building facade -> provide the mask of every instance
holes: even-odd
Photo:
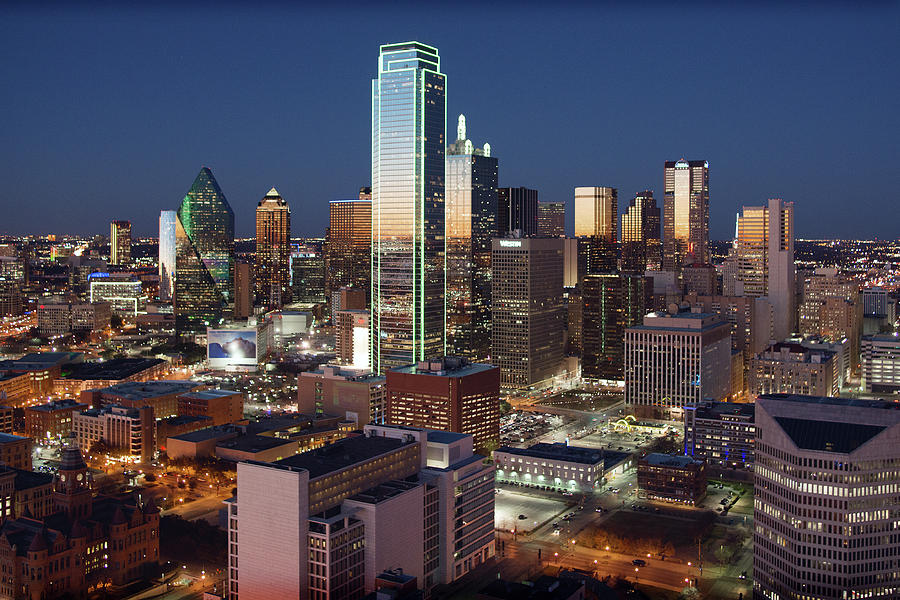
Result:
[[[862,364],[862,384],[865,391],[871,393],[886,393],[895,394],[900,392],[900,338],[896,335],[884,334],[863,337],[862,342],[861,360]]]
[[[147,297],[144,293],[141,281],[131,275],[111,275],[95,273],[89,276],[90,303],[104,303],[109,304],[111,313],[120,317],[133,320],[138,314],[146,311]]]
[[[754,501],[753,579],[754,599],[801,598],[897,598],[900,588],[895,566],[900,560],[900,546],[895,542],[895,515],[900,509],[900,443],[900,404],[845,398],[774,394],[760,397],[756,403],[756,427]]]
[[[234,213],[210,170],[203,166],[177,211],[176,228],[176,254],[175,289],[173,304],[178,332],[202,332],[209,326],[215,327],[222,322],[226,305],[233,300],[232,295],[234,287]]]
[[[372,83],[372,221],[371,366],[379,374],[390,368],[443,355],[445,350],[445,211],[446,79],[442,72],[437,49],[418,42],[381,45],[377,78]]]
[[[258,203],[256,212],[256,297],[265,305],[271,307],[280,307],[291,299],[290,247],[291,229],[291,213],[287,203],[273,186]]]
[[[565,228],[566,206],[566,202],[540,201],[538,204],[538,237],[565,237]]]
[[[633,465],[630,455],[626,453],[574,446],[562,443],[537,443],[528,448],[500,447],[493,453],[497,481],[522,486],[539,488],[557,492],[588,493],[598,491],[608,477],[623,473]],[[505,528],[513,524],[500,523]]]
[[[163,301],[171,301],[174,291],[174,283],[176,264],[176,228],[177,212],[170,210],[162,210],[159,218],[158,251],[159,299]]]
[[[119,266],[127,266],[131,261],[131,231],[132,229],[130,221],[112,221],[110,225],[110,242],[109,264]]]
[[[370,371],[343,368],[337,365],[324,365],[318,369],[301,373],[298,379],[298,411],[316,417],[327,415],[334,415],[356,421],[361,426],[371,423],[384,424],[386,414],[386,380],[384,376],[373,375]]]
[[[497,207],[498,159],[490,155],[490,145],[486,144],[481,148],[475,148],[466,135],[465,116],[460,114],[457,129],[457,140],[448,147],[446,159],[446,291],[447,353],[476,360],[485,360],[490,353],[491,269],[491,242],[496,230]]]
[[[676,161],[666,161],[664,167],[663,244],[663,270],[679,272],[685,264],[709,263],[709,167],[707,161],[689,161],[683,159]]]
[[[500,368],[502,386],[509,388],[523,388],[549,380],[559,372],[564,354],[564,340],[562,335],[565,313],[563,302],[563,240],[558,238],[534,238],[530,239],[494,239],[492,243],[492,339],[491,362]]]
[[[752,403],[739,403],[706,401],[701,403],[686,405],[684,411],[684,454],[699,460],[705,461],[709,470],[715,474],[730,474],[734,472],[745,472],[752,469],[754,452],[755,431],[754,416],[756,406]]]
[[[699,402],[706,399],[721,400],[729,396],[731,389],[731,351],[730,328],[718,315],[683,311],[666,313],[657,312],[645,315],[642,325],[626,328],[625,341],[625,402],[638,410],[661,413],[679,419],[685,405]]]
[[[348,286],[362,290],[367,297],[371,293],[370,282],[372,234],[372,211],[371,188],[365,187],[360,190],[359,199],[332,200],[329,204],[329,226],[327,231],[325,248],[326,294],[330,299],[336,291]]]
[[[521,187],[505,187],[498,190],[497,227],[497,237],[505,237],[514,232],[523,237],[532,237],[537,235],[538,229],[538,190]]]
[[[367,370],[371,368],[369,361],[369,343],[370,327],[369,310],[340,310],[335,313],[335,350],[338,360],[343,364],[354,367]]]
[[[589,274],[584,277],[582,291],[582,377],[593,380],[622,380],[624,376],[624,342],[626,328],[641,324],[644,316],[649,311],[652,283],[640,275],[610,273],[606,274]]]
[[[131,408],[112,405],[73,413],[72,430],[82,452],[90,452],[95,444],[101,443],[113,453],[117,452],[136,462],[148,462],[156,456],[156,425],[152,407]]]
[[[696,505],[706,496],[707,486],[706,463],[688,456],[651,453],[639,459],[637,463],[637,478],[639,489],[650,499]]]
[[[834,353],[826,350],[814,350],[792,342],[780,342],[770,346],[765,350],[751,358],[748,370],[748,392],[750,399],[766,394],[781,393],[821,396],[837,396],[840,390],[838,373],[839,362]]]
[[[490,450],[499,445],[499,411],[500,369],[491,365],[471,362],[461,357],[444,357],[392,369],[386,372],[386,422],[400,426],[423,427],[471,435],[476,449],[481,451]]]
[[[623,272],[640,273],[661,268],[661,259],[660,210],[651,190],[646,190],[636,194],[631,201],[625,213],[621,215],[621,268]]]

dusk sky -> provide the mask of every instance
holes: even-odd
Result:
[[[489,141],[500,164],[500,185],[536,187],[540,200],[567,200],[571,208],[574,186],[598,185],[618,187],[620,212],[637,191],[652,188],[662,204],[663,161],[681,158],[709,160],[711,238],[730,238],[736,210],[778,196],[795,203],[797,237],[898,238],[900,190],[900,3],[808,3],[787,10],[774,3],[658,3],[631,10],[614,5],[541,7],[467,2],[407,4],[377,10],[368,5],[344,5],[341,10],[291,9],[263,2],[250,9],[211,3],[185,8],[173,3],[158,9],[118,8],[112,3],[75,10],[61,4],[48,9],[4,5],[0,10],[2,147],[0,153],[0,233],[108,233],[110,219],[132,220],[136,235],[155,235],[159,210],[176,208],[202,165],[210,166],[236,214],[236,234],[252,235],[256,202],[274,185],[292,207],[294,236],[322,236],[330,199],[353,197],[370,179],[371,85],[380,44],[415,39],[438,47],[447,81],[448,141],[455,139],[457,114],[465,112],[475,145]]]

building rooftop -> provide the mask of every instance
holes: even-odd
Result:
[[[81,403],[73,399],[62,399],[58,400],[52,401],[42,405],[26,407],[26,410],[44,412],[50,412],[58,410],[69,409],[89,408],[90,405]]]
[[[15,442],[31,439],[26,437],[10,434],[4,433],[0,433],[0,444],[10,443]]]
[[[436,430],[427,430],[427,441],[442,444],[451,444],[472,436],[468,434],[457,433],[453,432]]]
[[[641,459],[651,465],[657,466],[676,467],[683,468],[691,465],[700,464],[704,461],[697,460],[689,456],[679,455],[673,455],[658,453],[651,453]]]
[[[251,434],[247,434],[232,439],[224,440],[217,445],[218,447],[242,452],[259,452],[283,446],[293,444],[296,448],[296,442],[294,441],[281,438]]]
[[[63,378],[79,380],[118,380],[127,378],[143,371],[157,366],[165,362],[161,359],[141,358],[120,358],[102,362],[76,363],[65,367],[62,374]]]
[[[527,448],[517,448],[505,446],[498,448],[496,452],[502,452],[514,455],[565,461],[593,465],[597,465],[602,462],[606,469],[628,458],[628,453],[581,447],[568,445],[564,443],[558,442],[556,443],[539,443]]]
[[[415,481],[392,480],[378,485],[365,491],[348,498],[350,500],[368,504],[376,504],[397,496],[417,487],[422,484]]]
[[[187,380],[159,380],[146,382],[124,382],[99,390],[100,392],[117,396],[127,400],[134,401],[148,399],[173,394],[186,393],[204,384]]]
[[[357,436],[344,439],[320,448],[280,460],[275,463],[277,465],[308,470],[310,480],[341,470],[358,463],[370,460],[378,456],[393,452],[414,442],[410,442],[394,438]]]
[[[167,425],[172,426],[178,426],[191,423],[206,422],[212,422],[212,418],[207,416],[200,415],[194,416],[184,415],[186,416],[172,416],[161,420]]]
[[[813,404],[822,404],[839,406],[871,408],[889,410],[900,410],[900,403],[882,400],[838,397],[826,397],[781,393],[759,395],[756,402],[769,400]]]
[[[726,415],[748,417],[752,420],[755,414],[755,404],[750,403],[716,402],[708,401],[694,405],[685,405],[684,410],[695,410],[695,414],[696,418],[705,419],[719,419]]]
[[[485,363],[471,363],[466,358],[448,356],[427,361],[421,361],[417,363],[391,369],[390,372],[410,374],[429,375],[443,377],[460,377],[497,369],[499,368]]]
[[[205,400],[213,400],[215,399],[229,397],[240,393],[232,390],[215,389],[207,390],[193,391],[182,394],[178,397],[183,398]]]
[[[356,369],[338,365],[328,364],[311,371],[303,372],[299,375],[302,377],[327,376],[325,377],[344,379],[350,381],[367,382],[365,383],[378,382],[385,382],[385,377],[364,369]]]
[[[30,353],[16,360],[3,361],[3,368],[15,370],[39,370],[80,360],[83,356],[83,353],[73,352],[48,352],[46,353]]]
[[[230,436],[237,436],[240,432],[233,426],[226,425],[224,426],[207,428],[174,436],[171,439],[193,443],[197,443],[210,440],[224,438]]]
[[[804,450],[830,452],[845,454],[851,453],[886,429],[886,426],[881,426],[847,423],[832,421],[822,421],[781,417],[774,417],[775,420],[799,448]]]
[[[878,334],[874,335],[864,336],[862,339],[865,341],[871,341],[885,343],[889,343],[900,344],[900,337],[895,334]]]

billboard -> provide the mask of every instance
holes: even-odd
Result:
[[[258,362],[257,343],[257,328],[224,329],[207,329],[207,356],[209,367],[213,369],[236,370],[255,370]]]

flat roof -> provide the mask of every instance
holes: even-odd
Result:
[[[81,407],[89,408],[91,405],[81,403],[73,399],[62,399],[49,402],[41,405],[26,407],[27,410],[46,412],[50,412],[58,410],[69,409]]]
[[[681,455],[671,455],[659,453],[650,453],[641,459],[651,465],[658,466],[685,467],[694,464],[700,464],[704,461],[697,460],[689,456]]]
[[[390,372],[409,374],[428,375],[438,377],[461,377],[491,370],[499,368],[495,366],[483,363],[468,363],[458,366],[452,366],[445,363],[441,363],[441,367],[437,369],[433,369],[430,367],[420,369],[417,363],[391,369]],[[439,362],[438,361],[422,361],[429,365],[433,362]]]
[[[862,341],[869,341],[882,342],[895,343],[900,344],[900,337],[894,334],[874,334],[876,335],[863,336]]]
[[[900,410],[900,403],[891,401],[853,398],[839,397],[826,397],[781,393],[761,394],[756,400],[772,400],[811,404],[823,404],[839,406],[873,408],[889,410]]]
[[[502,452],[514,455],[565,461],[583,464],[596,465],[603,463],[605,469],[623,461],[629,457],[629,453],[599,449],[573,446],[560,442],[555,443],[539,443],[526,448],[518,448],[506,446],[498,448],[495,452]]]
[[[369,504],[376,504],[400,495],[421,485],[420,483],[415,481],[391,480],[349,497],[348,500]]]
[[[0,444],[16,442],[31,439],[27,437],[10,434],[4,433],[0,433]]]
[[[467,434],[437,430],[427,430],[427,441],[443,444],[452,444],[470,436]]]
[[[157,366],[165,362],[163,359],[141,358],[119,358],[101,362],[74,363],[66,366],[62,375],[64,379],[85,380],[117,380],[127,378],[143,371]]]
[[[720,418],[725,415],[729,415],[749,417],[752,419],[755,415],[755,404],[751,403],[717,402],[710,401],[694,405],[685,405],[684,410],[695,410],[696,418],[715,419]]]
[[[128,400],[142,400],[161,396],[188,392],[204,384],[188,380],[157,380],[145,382],[123,382],[98,390],[102,393],[109,393]]]
[[[201,390],[188,392],[180,395],[181,398],[196,399],[214,399],[232,396],[241,392],[231,390],[215,389],[210,390]]]
[[[216,427],[206,428],[191,432],[180,434],[175,436],[171,436],[171,439],[193,443],[197,443],[214,439],[221,438],[229,435],[234,436],[239,432],[233,427],[226,427],[222,428]]]
[[[374,436],[356,436],[341,440],[323,447],[277,461],[273,464],[308,470],[310,479],[314,479],[346,468],[352,465],[369,460],[381,455],[395,451],[412,443],[400,439]]]
[[[297,442],[281,438],[251,434],[247,434],[232,439],[224,440],[216,446],[218,447],[233,450],[245,452],[258,452],[293,444],[295,447]]]

